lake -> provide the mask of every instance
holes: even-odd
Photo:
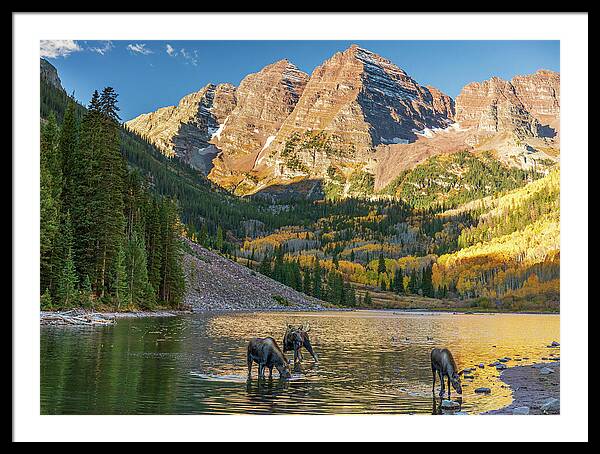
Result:
[[[545,348],[553,340],[560,341],[559,315],[502,314],[401,313],[390,311],[355,311],[350,312],[294,313],[256,313],[198,314],[159,318],[120,318],[115,325],[103,327],[41,327],[41,414],[220,414],[243,413],[257,414],[284,413],[332,414],[353,413],[430,414],[439,412],[439,379],[436,384],[436,399],[431,395],[432,376],[429,355],[433,347],[447,347],[452,351],[459,368],[472,367],[485,362],[486,368],[474,370],[474,380],[463,380],[462,411],[474,414],[511,404],[511,392],[499,379],[499,372],[487,364],[505,356],[513,358],[507,365],[531,364],[551,355],[559,356],[559,350]],[[276,369],[272,380],[257,381],[255,364],[251,381],[247,379],[246,351],[249,338],[271,336],[280,344],[287,324],[298,324],[309,322],[311,340],[320,360],[316,365],[304,350],[303,370],[295,372],[289,381],[279,380]],[[489,395],[474,394],[476,387],[492,388]]]

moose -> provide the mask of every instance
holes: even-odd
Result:
[[[318,362],[318,358],[312,347],[309,336],[310,326],[306,325],[295,326],[288,324],[283,341],[283,352],[294,351],[294,364],[296,364],[303,359],[301,349],[303,346],[311,355],[316,363]]]
[[[251,339],[248,345],[247,357],[248,373],[248,377],[251,377],[252,366],[255,361],[258,365],[258,378],[264,378],[265,367],[269,369],[269,378],[272,378],[273,367],[278,370],[280,378],[288,379],[291,378],[290,366],[285,356],[275,341],[271,336],[266,338],[255,338]]]
[[[440,396],[444,396],[445,392],[445,377],[448,377],[448,397],[450,397],[451,389],[451,384],[458,394],[462,394],[462,388],[460,378],[464,371],[457,372],[457,367],[451,352],[447,349],[434,348],[431,352],[431,365],[433,377],[433,381],[432,392],[435,392],[436,373],[438,374],[441,382]]]

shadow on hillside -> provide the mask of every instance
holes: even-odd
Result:
[[[253,198],[265,200],[279,203],[288,201],[303,200],[319,200],[324,198],[323,183],[321,179],[305,179],[305,180],[294,182],[287,184],[275,184],[267,187],[250,196]]]

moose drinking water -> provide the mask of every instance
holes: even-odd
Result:
[[[318,362],[318,358],[312,347],[309,336],[310,326],[308,325],[293,326],[288,324],[283,341],[283,352],[294,351],[294,364],[296,364],[303,359],[302,358],[301,348],[304,347],[312,356],[315,362]]]
[[[259,378],[264,378],[264,369],[269,368],[269,378],[272,378],[272,373],[274,366],[278,371],[281,378],[290,378],[291,374],[289,365],[283,353],[273,338],[269,337],[267,338],[254,338],[249,342],[247,356],[248,372],[248,376],[251,377],[252,366],[255,361],[258,365],[258,372]]]
[[[444,396],[445,388],[444,377],[448,377],[448,395],[450,398],[451,386],[456,390],[458,394],[462,394],[462,388],[460,379],[460,375],[464,372],[457,372],[457,367],[451,352],[447,349],[434,348],[431,352],[431,363],[433,378],[432,392],[435,392],[436,373],[438,374],[441,382],[440,396]]]

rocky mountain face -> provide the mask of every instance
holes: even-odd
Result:
[[[382,188],[404,171],[433,156],[465,150],[495,152],[499,160],[509,165],[524,168],[534,167],[540,162],[557,162],[559,153],[560,74],[540,69],[534,74],[514,77],[510,82],[494,77],[486,81],[467,84],[455,101],[434,87],[420,85],[400,68],[379,55],[354,45],[344,51],[337,53],[314,70],[310,77],[286,60],[278,61],[243,79],[238,88],[228,84],[210,85],[182,99],[178,106],[164,108],[129,121],[127,126],[150,140],[167,155],[177,155],[193,166],[204,171],[213,182],[239,195],[267,192],[272,188],[314,188],[316,182],[335,183],[345,195],[354,180],[374,182],[364,192],[369,193]]]
[[[285,120],[293,110],[305,88],[308,78],[307,74],[299,70],[287,60],[281,60],[266,67],[254,74],[250,74],[242,80],[236,91],[237,104],[222,123],[222,127],[211,142],[221,151],[213,163],[209,178],[225,188],[234,189],[245,178],[245,174],[252,170],[256,157],[260,151],[267,147]]]
[[[475,132],[481,135],[488,135],[501,132],[510,132],[522,138],[531,137],[545,137],[552,138],[558,129],[558,122],[560,110],[560,74],[545,70],[539,70],[535,74],[515,77],[509,82],[496,77],[480,83],[471,83],[464,87],[456,101],[456,113],[455,118],[463,128],[474,128]]]
[[[480,83],[476,82],[465,86],[456,100],[456,109],[455,120],[459,123],[460,127],[469,131],[466,143],[476,149],[484,149],[496,151],[498,159],[509,165],[525,168],[536,167],[538,162],[558,161],[559,150],[560,74],[551,71],[540,70],[534,74],[514,77],[510,82],[496,77]]]
[[[538,70],[535,74],[514,77],[511,81],[517,95],[529,113],[537,119],[543,127],[547,126],[559,133],[560,95],[560,74],[556,72],[545,70]]]
[[[455,119],[464,128],[471,128],[479,141],[480,137],[492,135],[501,132],[512,132],[518,137],[538,137],[541,124],[526,108],[519,98],[513,85],[509,82],[493,76],[489,81],[471,83],[464,87],[456,101],[456,112]]]
[[[55,87],[62,91],[64,91],[63,87],[56,68],[52,64],[46,60],[40,57],[40,78],[44,81]]]
[[[166,155],[171,157],[175,155],[193,167],[207,174],[212,166],[212,161],[219,152],[210,142],[218,134],[223,124],[236,105],[236,88],[230,84],[209,84],[197,92],[189,94],[181,99],[177,106],[172,106],[161,108],[154,112],[142,115],[125,123],[126,127],[144,137]]]
[[[331,178],[333,172],[339,178],[347,178],[355,168],[372,166],[372,151],[379,145],[414,142],[418,137],[418,132],[428,128],[443,128],[451,124],[454,111],[454,101],[436,89],[420,85],[393,63],[367,50],[352,45],[347,51],[338,53],[315,69],[296,107],[283,124],[269,147],[260,153],[255,170],[260,180],[271,171],[270,177],[275,181],[305,177]]]

